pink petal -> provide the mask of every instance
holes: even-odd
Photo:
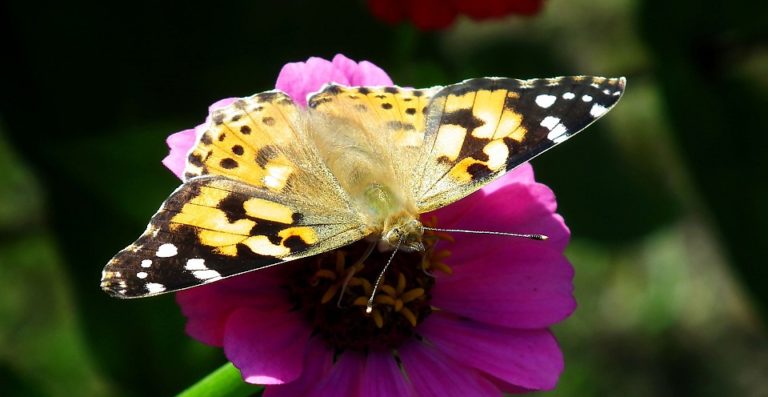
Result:
[[[280,287],[280,278],[276,269],[266,269],[230,278],[210,284],[178,292],[175,297],[183,313],[187,318],[186,331],[190,336],[210,345],[222,346],[226,321],[230,314],[239,307],[245,305],[255,308],[261,308],[268,312],[280,307],[290,311],[290,303],[286,300],[284,291]]]
[[[512,385],[533,390],[545,390],[554,388],[563,369],[563,357],[555,339],[547,329],[527,330],[520,330],[490,325],[448,315],[442,312],[435,312],[421,326],[419,331],[439,350],[457,361],[481,371]]]
[[[419,342],[413,342],[405,345],[398,350],[404,369],[414,388],[416,395],[424,397],[431,396],[449,397],[454,396],[458,397],[471,396],[481,397],[486,396],[500,396],[501,392],[495,385],[483,377],[476,371],[457,362],[435,349]]]
[[[205,123],[199,125],[192,129],[184,130],[170,135],[166,140],[166,142],[170,150],[169,154],[161,162],[180,179],[183,179],[184,170],[186,165],[187,156],[194,145],[197,139],[202,133],[202,129],[206,127],[210,118],[210,113],[217,109],[224,107],[234,102],[238,98],[226,98],[220,100],[209,106],[209,115]]]
[[[547,235],[549,239],[542,242],[537,241],[535,247],[544,246],[560,251],[564,250],[569,240],[570,233],[561,216],[555,213],[556,203],[553,192],[543,184],[529,184],[513,183],[499,188],[486,196],[482,191],[434,212],[438,219],[438,227],[475,230],[499,231],[517,233],[538,233]],[[522,239],[507,237],[496,237],[474,234],[453,234],[457,239],[456,250],[463,249],[467,246],[480,246],[515,243]]]
[[[368,353],[365,370],[362,377],[361,396],[415,396],[415,392],[410,385],[406,381],[392,353],[375,351]]]
[[[241,372],[246,382],[260,384],[282,384],[296,380],[302,374],[303,356],[312,330],[305,322],[301,313],[280,308],[267,312],[261,309],[242,306],[235,311],[227,319],[223,342],[225,355]]]
[[[361,61],[359,65],[358,73],[352,85],[381,86],[389,86],[394,84],[391,79],[385,71],[369,61]]]
[[[280,385],[271,385],[265,389],[264,397],[286,397],[305,396],[311,392],[326,376],[331,370],[333,366],[333,351],[328,347],[326,343],[318,338],[311,338],[308,343],[304,361],[303,371],[300,377],[292,382]]]
[[[350,86],[385,86],[394,85],[389,76],[382,69],[370,62],[366,61],[362,61],[358,64],[341,54],[337,54],[332,61],[335,66],[344,73],[348,80]]]
[[[307,396],[312,397],[337,396],[347,396],[351,397],[358,396],[367,397],[368,395],[359,393],[361,377],[367,359],[363,353],[348,351],[344,351],[338,358],[330,372]]]
[[[544,328],[562,320],[571,314],[576,306],[572,293],[573,268],[564,256],[557,250],[531,246],[542,242],[517,240],[502,244],[488,244],[466,245],[457,238],[455,256],[447,258],[446,263],[453,267],[454,272],[450,277],[437,273],[438,280],[432,291],[433,297],[432,304],[444,311],[459,314],[478,321],[516,328]]]
[[[498,179],[482,188],[485,193],[489,194],[507,185],[517,183],[532,184],[536,184],[533,167],[527,162],[518,166],[514,169]]]
[[[349,85],[348,80],[344,73],[336,67],[330,62],[321,58],[313,57],[304,62],[288,63],[281,70],[276,83],[276,88],[285,92],[294,99],[296,103],[306,105],[307,94],[318,91],[325,84],[333,82],[344,85]]]
[[[168,136],[166,142],[170,150],[169,154],[162,160],[162,164],[174,173],[179,179],[183,178],[184,169],[186,165],[186,160],[190,150],[194,145],[196,138],[195,129],[190,129],[181,131]]]

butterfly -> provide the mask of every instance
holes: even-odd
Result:
[[[308,96],[306,108],[279,90],[259,93],[213,111],[188,156],[182,185],[172,193],[152,218],[145,232],[133,243],[110,259],[102,274],[101,289],[118,298],[142,297],[189,288],[246,272],[326,252],[367,238],[382,249],[416,251],[423,249],[420,215],[453,203],[572,136],[608,112],[622,96],[626,79],[577,76],[544,79],[476,78],[451,85],[420,89],[397,87],[353,87],[331,84]]]

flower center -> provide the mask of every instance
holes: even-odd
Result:
[[[375,281],[391,256],[392,252],[380,252],[374,248],[366,258],[372,242],[363,241],[306,259],[294,267],[295,272],[289,276],[287,288],[296,308],[304,313],[314,328],[314,332],[325,339],[333,348],[340,350],[349,349],[361,351],[397,348],[414,335],[414,328],[432,313],[430,290],[435,284],[434,272],[439,271],[450,274],[452,270],[442,262],[451,253],[446,249],[436,250],[434,245],[440,240],[452,241],[451,237],[445,233],[427,231],[424,235],[425,252],[413,252],[397,251],[375,294],[373,310],[369,315],[365,311],[367,302],[373,292]]]

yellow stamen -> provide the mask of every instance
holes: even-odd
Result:
[[[401,273],[398,274],[397,293],[398,295],[402,294],[405,289],[406,285],[406,281],[405,276]]]
[[[387,284],[380,286],[379,290],[384,293],[388,295],[393,297],[398,295],[397,291],[391,286]]]
[[[416,299],[425,295],[425,290],[422,288],[415,288],[408,291],[401,295],[401,299],[404,303],[408,303]]]
[[[322,278],[331,280],[335,280],[337,275],[337,273],[327,269],[319,269],[315,274],[316,279],[317,278]]]
[[[408,308],[404,306],[400,312],[408,321],[414,328],[417,324],[417,318],[413,312]]]
[[[442,272],[448,275],[450,275],[454,272],[452,272],[452,268],[445,264],[441,262],[435,262],[431,264],[433,268]]]
[[[375,299],[374,300],[375,303],[380,304],[385,304],[394,306],[395,304],[395,298],[391,296],[383,295],[377,295]]]
[[[382,328],[384,324],[384,320],[379,310],[374,309],[371,314],[372,317],[377,328]],[[366,303],[367,305],[367,300]]]
[[[321,297],[321,303],[323,304],[327,303],[335,296],[341,286],[337,283],[330,286]]]

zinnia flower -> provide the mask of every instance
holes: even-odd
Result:
[[[369,0],[368,4],[374,16],[388,23],[393,24],[409,19],[419,30],[434,30],[446,28],[452,24],[458,15],[466,15],[475,20],[484,20],[504,17],[511,14],[532,15],[538,13],[542,6],[543,0],[393,0]]]
[[[563,368],[563,357],[549,326],[566,318],[576,308],[572,293],[572,267],[562,254],[570,234],[557,210],[552,190],[534,180],[532,167],[526,163],[494,183],[460,201],[423,216],[421,221],[433,227],[478,230],[494,230],[546,234],[550,240],[541,241],[469,234],[425,233],[426,252],[397,252],[377,294],[373,313],[365,315],[365,304],[372,291],[372,284],[392,253],[375,251],[361,264],[368,242],[362,242],[320,255],[253,272],[177,293],[177,299],[187,320],[187,333],[204,343],[222,347],[247,382],[267,385],[264,396],[487,396],[553,388]],[[331,62],[317,58],[284,66],[276,86],[303,104],[307,94],[329,81],[353,85],[392,84],[384,71],[367,62],[356,63],[338,54]],[[183,167],[172,159],[182,159],[192,144],[175,136],[170,137],[171,153],[164,163],[178,175]]]

